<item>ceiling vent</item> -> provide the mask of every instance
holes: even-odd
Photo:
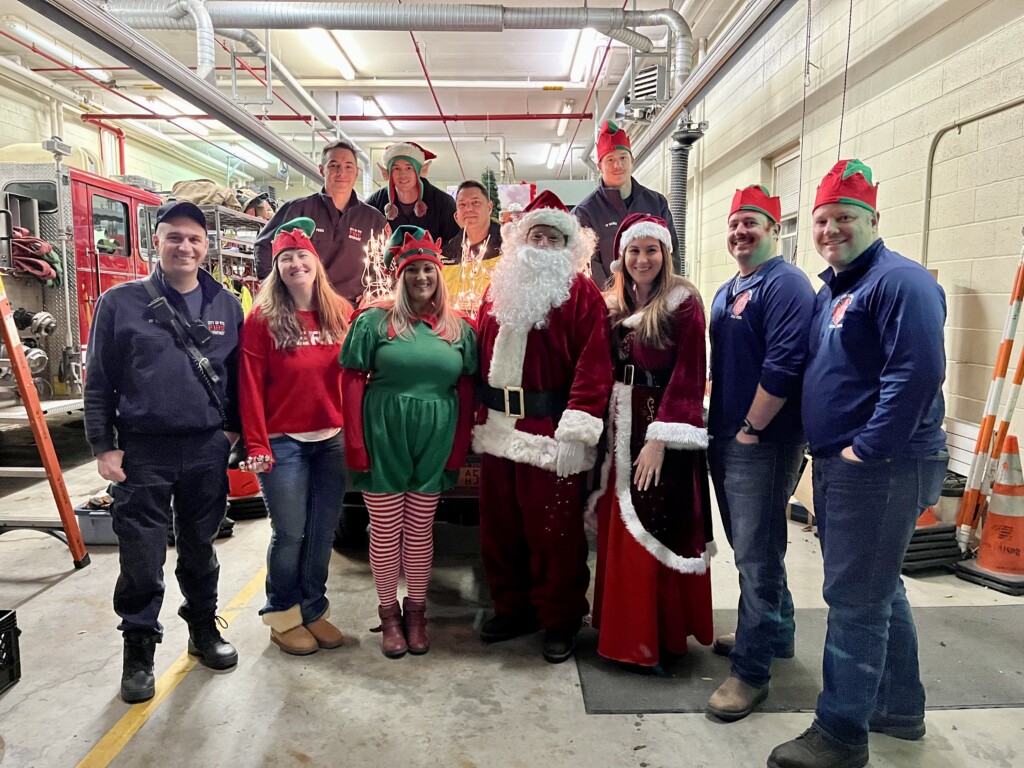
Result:
[[[639,70],[635,76],[630,96],[631,105],[637,102],[662,103],[668,100],[666,71],[663,65],[652,65]]]

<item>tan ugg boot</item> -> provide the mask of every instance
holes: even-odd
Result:
[[[331,649],[339,647],[344,643],[344,635],[335,625],[328,621],[330,614],[329,607],[319,618],[312,622],[305,624],[305,628],[313,635],[319,647],[325,649]]]
[[[295,605],[285,611],[266,612],[262,616],[263,623],[271,627],[271,641],[282,649],[286,653],[293,655],[309,655],[320,649],[315,637],[302,623],[301,609],[299,605]]]

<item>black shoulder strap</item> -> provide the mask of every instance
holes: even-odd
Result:
[[[187,329],[187,321],[183,321],[178,311],[156,285],[153,273],[141,280],[152,300],[148,306],[162,305],[167,308],[157,317],[157,322],[167,326],[190,357],[191,366],[206,390],[221,419],[222,426],[226,426],[227,420],[225,410],[216,388],[220,380],[208,359],[198,348]]]

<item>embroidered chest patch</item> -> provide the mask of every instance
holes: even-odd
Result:
[[[350,226],[348,237],[354,240],[361,240],[362,236],[362,230]]]
[[[854,298],[852,294],[845,294],[839,298],[833,307],[831,315],[831,319],[830,328],[841,328],[843,323],[843,319]]]
[[[752,291],[748,289],[739,294],[735,299],[732,306],[732,316],[737,319],[742,317],[742,313],[752,297]]]
[[[208,320],[206,324],[210,333],[221,336],[225,335],[226,327],[226,323],[223,321]]]

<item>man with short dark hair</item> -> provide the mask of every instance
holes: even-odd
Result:
[[[384,230],[386,222],[380,212],[359,200],[354,190],[360,172],[354,146],[349,142],[340,138],[324,147],[319,171],[324,175],[325,185],[318,193],[284,203],[262,229],[255,243],[258,276],[263,280],[272,268],[272,241],[280,225],[295,218],[306,217],[313,219],[316,225],[311,241],[315,247],[335,291],[355,305],[365,291],[363,283],[365,248],[371,237],[378,235]]]
[[[89,338],[85,392],[86,434],[102,477],[112,483],[111,517],[120,548],[120,573],[114,592],[114,605],[125,638],[121,698],[130,704],[154,697],[154,652],[164,633],[159,617],[164,595],[163,572],[172,513],[177,545],[176,575],[185,601],[177,612],[189,624],[188,652],[212,669],[227,669],[237,664],[237,651],[219,635],[216,615],[219,566],[213,543],[226,510],[228,453],[240,430],[237,402],[237,345],[243,315],[238,301],[201,267],[208,252],[207,225],[203,212],[191,202],[180,201],[163,204],[157,211],[154,243],[160,258],[150,277],[114,286],[99,298]]]
[[[730,657],[730,675],[709,699],[708,712],[729,723],[747,716],[768,694],[772,659],[793,657],[795,627],[793,602],[787,583],[784,560],[787,547],[786,506],[797,481],[805,446],[800,418],[800,393],[814,293],[806,274],[777,254],[781,202],[760,185],[752,185],[734,194],[728,219],[727,246],[738,270],[716,293],[710,311],[712,389],[708,423],[711,438],[709,465],[726,536],[732,546],[739,575],[740,594],[736,632],[717,638],[714,650]]]
[[[811,225],[815,246],[829,266],[820,276],[825,284],[816,296],[802,396],[803,421],[812,456],[814,508],[824,564],[823,596],[829,608],[823,660],[823,684],[812,725],[800,737],[775,747],[768,760],[768,768],[859,768],[867,764],[869,730],[906,740],[918,740],[925,735],[925,694],[920,675],[916,629],[899,570],[921,511],[938,501],[949,457],[943,430],[944,404],[941,388],[945,372],[943,330],[946,314],[944,291],[923,266],[888,249],[878,234],[877,190],[870,168],[858,160],[840,160],[823,179],[816,194]]]
[[[445,244],[442,254],[443,267],[442,275],[453,302],[460,311],[475,313],[488,284],[491,273],[498,262],[502,244],[501,226],[490,217],[494,207],[482,183],[474,180],[466,180],[461,183],[456,193],[456,207],[455,220],[462,228],[459,233]],[[466,255],[470,257],[469,263],[463,262]]]
[[[430,164],[436,155],[418,144],[411,142],[402,142],[385,148],[383,165],[378,166],[387,186],[377,191],[367,199],[367,204],[382,212],[393,230],[402,225],[410,225],[425,229],[445,243],[458,234],[459,230],[455,218],[456,207],[454,199],[446,192],[432,185],[426,178]]]
[[[642,186],[632,176],[633,160],[630,140],[627,133],[610,120],[601,125],[596,145],[601,179],[598,187],[574,208],[573,212],[583,226],[594,230],[598,238],[598,246],[591,260],[591,276],[598,287],[603,289],[612,276],[611,264],[618,257],[613,246],[615,235],[622,220],[630,213],[646,213],[665,219],[671,236],[673,254],[678,250],[678,242],[667,200],[660,193]]]
[[[461,228],[457,235],[445,242],[442,255],[444,264],[459,264],[462,260],[464,249],[468,247],[475,254],[479,254],[481,262],[497,257],[501,250],[501,227],[492,217],[494,206],[481,182],[474,180],[465,180],[458,187],[455,198],[455,221]]]

